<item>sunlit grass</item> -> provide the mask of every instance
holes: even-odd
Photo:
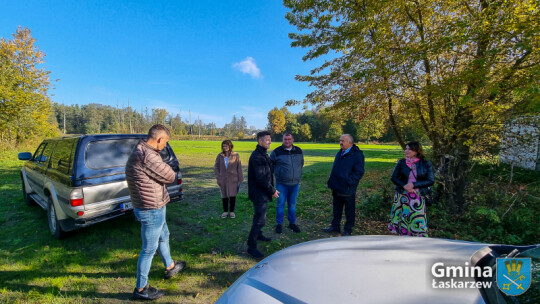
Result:
[[[125,216],[80,230],[63,240],[55,240],[48,231],[45,211],[36,206],[26,206],[22,201],[19,171],[24,162],[16,160],[18,151],[1,151],[0,159],[0,303],[115,303],[129,300],[135,283],[136,264],[140,248],[140,226],[132,216]],[[218,188],[214,181],[213,167],[216,156],[220,151],[221,141],[172,141],[171,145],[179,159],[184,179],[185,201],[168,205],[167,210],[172,258],[188,261],[188,268],[180,275],[170,280],[163,280],[163,266],[159,256],[155,256],[149,279],[152,285],[165,290],[167,294],[162,301],[172,303],[212,303],[243,273],[257,262],[245,254],[245,243],[252,221],[252,206],[247,197],[247,179],[242,186],[237,201],[236,219],[221,219],[221,202]],[[305,169],[298,201],[297,214],[302,233],[295,234],[285,229],[282,235],[274,235],[275,215],[275,203],[269,204],[265,233],[275,238],[272,242],[260,244],[261,250],[268,254],[301,242],[327,237],[319,231],[329,223],[331,211],[331,196],[326,184],[334,157],[339,148],[339,144],[297,143],[305,152]],[[371,187],[381,187],[381,178],[386,178],[402,152],[400,147],[360,145],[366,156],[366,175],[361,183],[359,202]],[[256,146],[256,142],[234,141],[234,150],[240,154],[246,179],[249,156]],[[360,222],[355,233],[363,235],[365,227]],[[281,143],[273,143],[271,149],[278,147]]]

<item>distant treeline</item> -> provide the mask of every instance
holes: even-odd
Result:
[[[179,114],[173,115],[164,109],[158,108],[137,110],[130,107],[116,107],[94,103],[85,105],[64,105],[53,103],[53,110],[60,133],[67,134],[133,133],[146,133],[151,126],[158,123],[166,125],[170,129],[173,136],[180,137],[189,135],[234,138],[239,139],[252,137],[258,130],[252,126],[248,129],[246,120],[243,116],[239,118],[233,116],[232,121],[219,128],[214,122],[204,123],[198,118],[191,120],[189,111],[185,118]],[[373,121],[362,124],[352,119],[341,120],[335,117],[335,112],[323,110],[305,110],[299,114],[291,113],[285,106],[280,109],[275,108],[269,112],[267,128],[271,131],[275,140],[280,140],[283,132],[288,131],[294,134],[296,141],[337,142],[341,134],[348,133],[354,136],[357,141],[374,141],[391,142],[396,140],[392,129],[383,121],[379,122]],[[421,135],[413,129],[404,131],[405,137],[418,139]]]
[[[54,113],[60,132],[66,134],[88,134],[111,133],[146,133],[151,126],[155,124],[163,124],[169,127],[173,136],[191,135],[212,136],[220,136],[234,138],[243,138],[247,136],[251,136],[255,129],[254,127],[248,128],[246,120],[243,116],[239,118],[233,116],[232,121],[219,129],[214,122],[205,124],[198,118],[191,120],[189,112],[187,117],[183,117],[179,114],[174,115],[170,113],[165,109],[157,108],[150,109],[146,108],[138,111],[129,106],[127,107],[113,107],[108,105],[94,104],[65,106],[54,102],[53,107]]]
[[[352,135],[356,141],[365,142],[375,141],[384,142],[395,142],[397,141],[394,131],[390,126],[388,120],[383,117],[367,117],[361,120],[357,118],[351,118],[351,115],[344,115],[338,110],[326,108],[309,110],[305,108],[303,112],[299,113],[291,113],[286,106],[279,109],[276,107],[268,112],[268,124],[267,128],[271,131],[275,140],[280,140],[283,132],[287,131],[293,133],[296,141],[333,142],[338,142],[341,135],[347,133]],[[404,126],[402,129],[403,137],[407,140],[414,140],[427,141],[427,135],[419,129],[412,126]]]

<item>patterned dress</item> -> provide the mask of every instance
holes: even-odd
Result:
[[[415,189],[411,192],[409,192],[404,189],[400,189],[395,191],[394,201],[390,216],[389,230],[393,233],[400,235],[416,236],[427,237],[427,222],[425,210],[425,199],[419,194],[419,190]],[[411,169],[408,178],[408,183],[414,184],[417,180],[417,171],[416,164],[421,160],[413,156],[413,158],[405,158],[406,165]]]
[[[425,209],[426,208],[424,200],[418,193],[418,191],[410,192],[404,190],[400,193],[397,191],[395,192],[394,201],[391,211],[390,218],[390,222],[388,226],[389,230],[394,234],[403,235],[424,237],[428,237],[427,226],[427,221]]]

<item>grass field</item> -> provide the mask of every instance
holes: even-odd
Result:
[[[0,303],[128,303],[135,284],[136,264],[141,245],[139,224],[131,215],[98,224],[75,232],[63,240],[54,239],[48,231],[46,212],[37,206],[31,207],[25,205],[22,200],[19,171],[24,162],[16,160],[16,151],[0,153]],[[155,256],[149,279],[153,286],[166,290],[166,295],[157,303],[212,303],[243,273],[257,263],[245,253],[246,241],[252,218],[252,206],[247,197],[247,183],[243,183],[237,202],[236,219],[221,219],[221,202],[218,188],[213,177],[213,166],[221,142],[201,141],[172,141],[171,145],[179,158],[184,179],[185,201],[167,205],[168,226],[171,233],[170,242],[173,258],[187,261],[188,268],[175,278],[165,281],[160,258]],[[303,232],[296,234],[285,227],[283,235],[273,233],[275,222],[275,204],[269,204],[265,234],[273,238],[272,242],[260,244],[260,249],[268,255],[279,250],[301,242],[329,237],[321,231],[331,220],[331,195],[325,184],[330,172],[334,155],[340,147],[336,144],[299,143],[305,154],[305,167],[297,207],[298,223]],[[352,234],[386,234],[386,218],[390,210],[393,188],[389,180],[392,168],[403,153],[398,146],[360,145],[366,156],[366,173],[361,182],[357,197],[357,225]],[[436,225],[430,227],[430,235],[454,238],[464,238],[440,228],[448,221],[434,208],[432,213],[428,214]],[[246,176],[248,157],[255,147],[255,142],[235,142],[235,151],[240,153]],[[272,149],[280,144],[272,144]]]
[[[140,249],[140,226],[131,215],[99,224],[77,231],[64,240],[54,239],[48,231],[45,211],[36,206],[32,207],[26,206],[22,201],[19,171],[24,162],[16,160],[16,152],[4,152],[0,157],[0,302],[19,303],[115,303],[129,301],[135,282],[136,263]],[[163,280],[160,258],[155,256],[149,283],[168,292],[158,303],[212,303],[244,272],[257,263],[245,253],[246,248],[245,241],[250,228],[252,212],[251,202],[247,198],[247,184],[243,183],[237,203],[236,219],[220,219],[221,207],[219,190],[213,177],[213,164],[220,147],[220,142],[196,141],[175,141],[171,144],[180,161],[184,179],[185,200],[180,203],[170,204],[167,208],[168,223],[171,234],[170,242],[173,258],[186,260],[189,267],[179,276],[168,281]],[[335,153],[339,147],[335,144],[310,144],[299,144],[305,151],[305,171],[297,206],[298,223],[303,231],[297,235],[286,228],[282,235],[275,235],[273,229],[275,222],[275,205],[270,203],[265,233],[273,238],[272,242],[260,244],[261,251],[269,254],[294,244],[327,236],[319,231],[330,222],[331,204],[329,192],[325,186]],[[376,186],[381,176],[387,176],[401,152],[396,146],[361,146],[366,155],[366,175],[361,184],[360,197]],[[241,156],[246,176],[248,158],[255,146],[255,142],[235,142],[235,149]],[[360,223],[355,230],[355,234],[384,233],[381,229]]]

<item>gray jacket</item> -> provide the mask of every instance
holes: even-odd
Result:
[[[286,185],[294,185],[299,184],[302,176],[302,168],[304,164],[303,151],[298,147],[293,145],[290,151],[286,150],[283,146],[281,146],[272,151],[270,157],[273,162],[274,166],[274,174],[278,183]]]

